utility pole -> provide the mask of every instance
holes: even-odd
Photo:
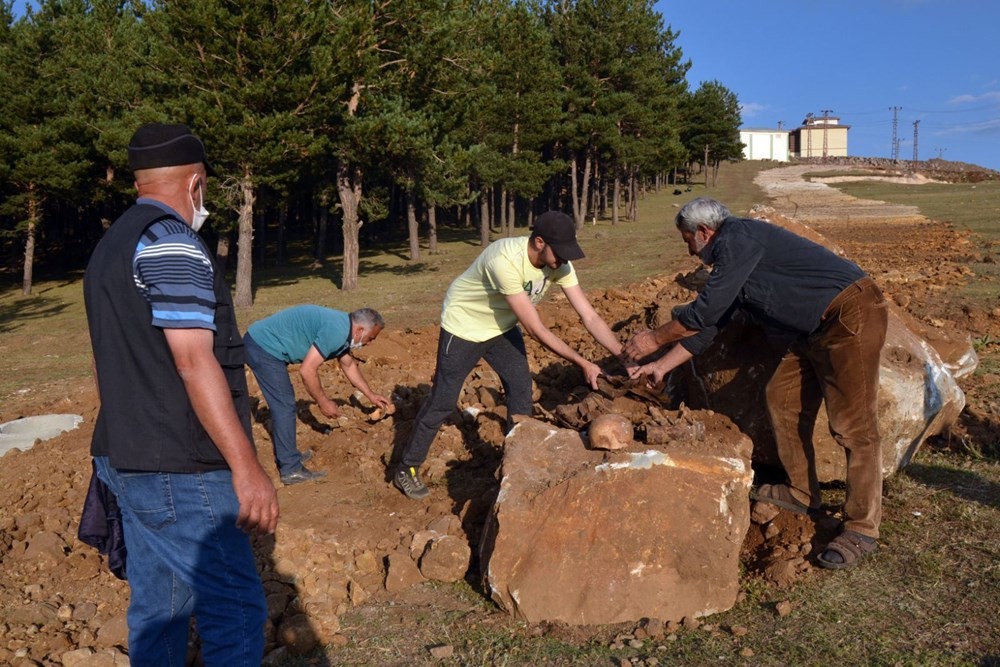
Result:
[[[898,143],[897,139],[898,117],[898,111],[903,108],[899,106],[893,106],[888,108],[893,112],[892,129],[891,158],[894,162],[898,160]]]
[[[823,135],[823,145],[822,156],[824,163],[827,159],[828,155],[828,127],[829,113],[833,110],[826,109],[822,110],[824,120]]]
[[[806,114],[806,118],[803,124],[807,132],[807,157],[812,158],[812,129],[814,114],[811,112]]]
[[[913,156],[912,160],[914,163],[918,161],[918,127],[920,120],[915,120],[913,123]]]
[[[780,119],[777,123],[777,129],[780,130],[782,129],[783,125],[783,121],[781,120]]]
[[[947,150],[946,148],[939,147],[935,147],[935,149],[934,149],[937,153],[937,159],[943,159],[942,156],[943,156],[943,152]]]

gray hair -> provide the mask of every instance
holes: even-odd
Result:
[[[711,230],[717,230],[723,221],[730,216],[730,211],[726,206],[714,199],[707,197],[699,197],[690,201],[681,208],[676,217],[676,226],[680,231],[694,233],[700,227],[705,227]]]
[[[377,327],[385,329],[385,322],[382,316],[376,310],[369,308],[361,308],[350,313],[350,320],[353,325],[361,325],[366,333]]]

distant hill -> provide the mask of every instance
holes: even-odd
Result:
[[[973,183],[1000,180],[1000,172],[980,166],[962,162],[950,161],[936,158],[930,160],[913,162],[906,160],[895,161],[885,158],[877,158],[849,156],[847,157],[807,158],[792,159],[792,163],[807,164],[847,165],[895,173],[918,173],[935,180],[956,183]]]

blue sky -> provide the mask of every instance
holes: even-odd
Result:
[[[962,161],[1000,170],[1000,3],[995,0],[846,0],[820,3],[814,0],[660,0],[655,5],[669,27],[681,33],[676,42],[692,65],[687,77],[693,89],[703,81],[718,80],[739,97],[744,127],[765,128],[797,128],[809,112],[821,117],[825,108],[850,127],[847,149],[850,155],[884,157],[891,156],[893,106],[898,107],[899,157],[912,159],[914,120],[918,123],[918,157]]]

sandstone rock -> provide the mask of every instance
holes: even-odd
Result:
[[[277,629],[277,638],[281,645],[287,648],[288,652],[294,655],[302,655],[314,649],[319,644],[316,632],[313,628],[308,617],[302,613],[285,619]]]
[[[355,560],[355,564],[359,571],[366,573],[375,573],[379,570],[378,562],[374,553],[370,550],[366,550],[356,556]]]
[[[94,655],[94,651],[89,648],[83,648],[65,652],[59,657],[64,667],[79,667],[87,659]]]
[[[781,512],[781,508],[773,504],[762,502],[752,502],[751,519],[752,522],[759,525],[765,525],[771,521]]]
[[[435,538],[444,535],[436,530],[425,530],[414,533],[411,540],[409,550],[410,555],[413,560],[418,561],[423,553],[428,543]]]
[[[128,646],[128,628],[126,616],[122,613],[103,622],[98,629],[95,638],[98,645],[103,647]]]
[[[506,440],[500,491],[479,546],[486,588],[502,609],[527,622],[551,621],[572,624],[610,624],[650,618],[675,619],[704,615],[731,608],[738,593],[739,550],[749,525],[750,443],[722,416],[705,414],[705,441],[631,453],[604,453],[586,449],[579,433],[529,420],[517,426]]]
[[[64,540],[56,533],[45,531],[41,531],[29,537],[27,547],[22,557],[25,560],[36,561],[40,564],[55,565],[65,558],[68,547]]]
[[[41,626],[58,619],[58,608],[51,604],[40,602],[31,603],[7,609],[2,612],[4,621],[11,625],[36,625]]]
[[[291,598],[290,594],[286,592],[277,592],[266,595],[267,616],[270,620],[275,620],[281,617],[289,603]]]
[[[79,661],[74,663],[74,667],[129,667],[130,661],[127,655],[115,648],[111,648],[95,652],[88,656],[83,656],[79,657]],[[64,658],[64,665],[68,665]]]
[[[438,660],[441,660],[453,657],[454,653],[454,647],[451,645],[437,645],[431,647],[429,650],[431,657]]]
[[[471,557],[471,548],[466,540],[455,536],[445,535],[430,540],[427,544],[419,562],[420,573],[427,579],[445,582],[453,582],[462,580],[468,570]]]
[[[353,606],[359,606],[365,603],[370,597],[368,593],[358,582],[351,580],[349,583],[349,597],[350,601]]]
[[[461,533],[462,527],[460,518],[454,514],[448,513],[431,520],[427,525],[426,529],[443,535],[448,534],[457,535]]]
[[[385,583],[386,590],[391,594],[397,593],[423,580],[422,576],[416,564],[408,555],[395,552],[389,555]]]

